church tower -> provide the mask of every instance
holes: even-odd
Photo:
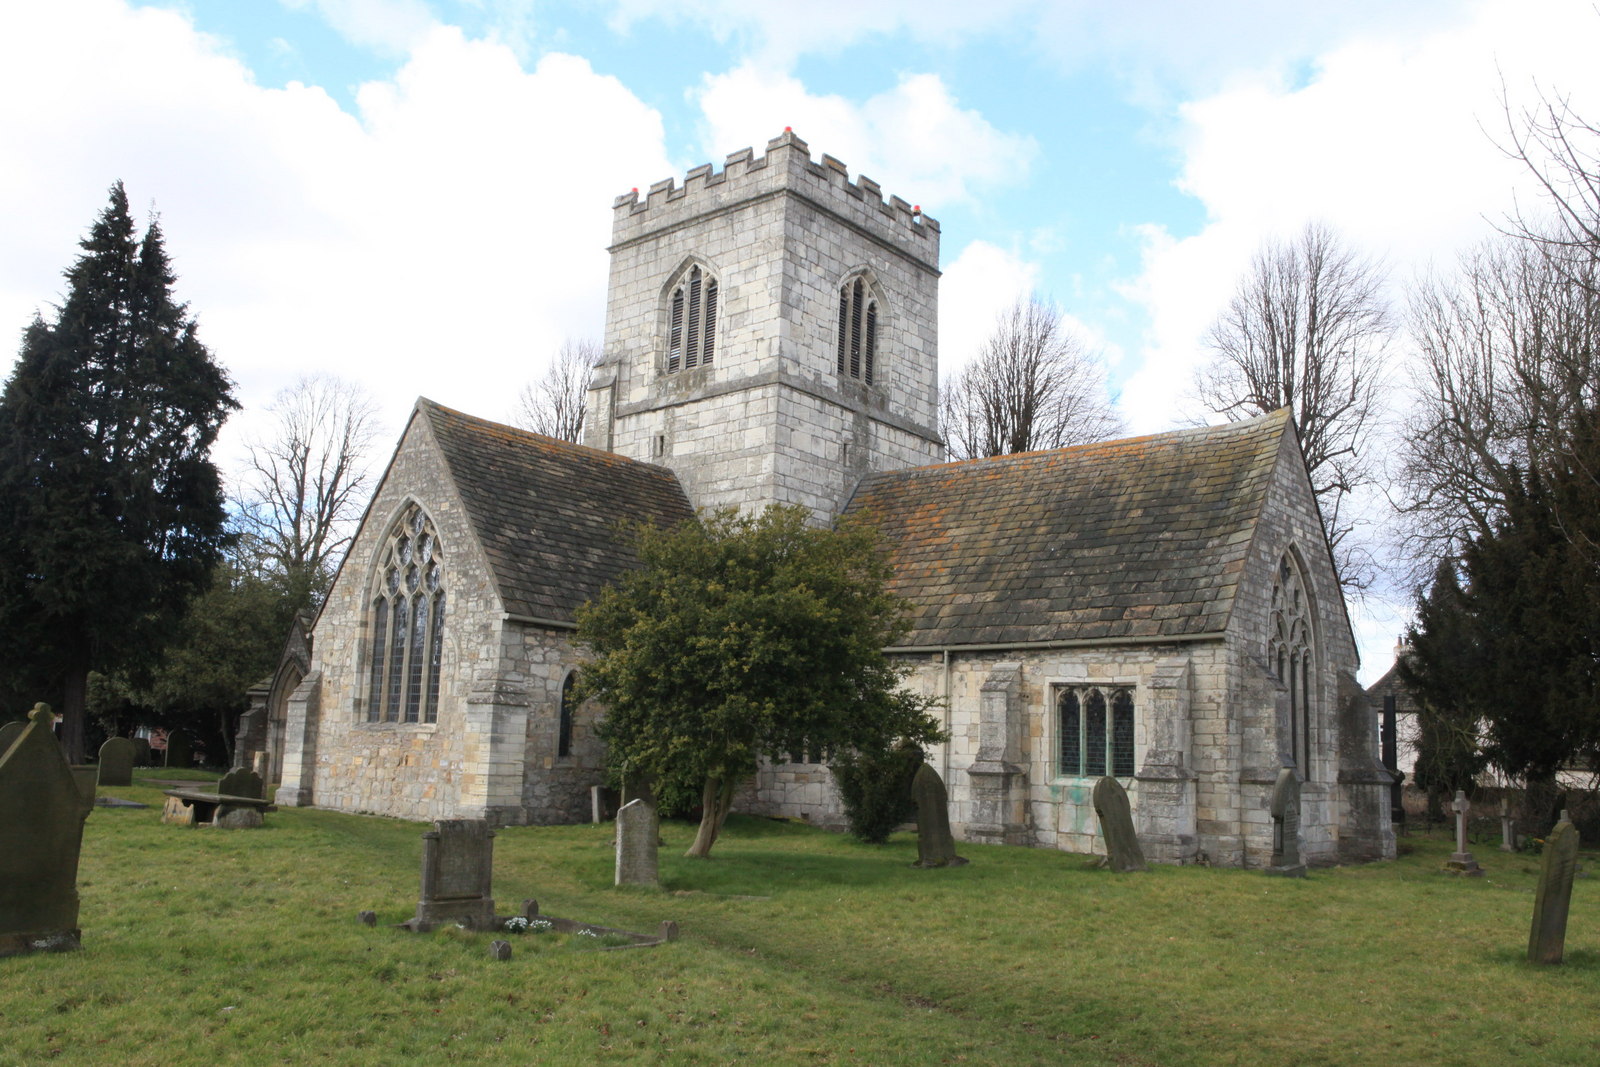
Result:
[[[884,202],[878,184],[863,176],[852,184],[843,163],[825,155],[815,164],[805,142],[786,130],[757,158],[749,148],[729,156],[719,174],[708,163],[689,172],[681,188],[667,178],[641,198],[636,190],[615,202],[604,360],[591,385],[585,444],[674,469],[696,508],[802,503],[824,522],[837,515],[862,474],[939,462],[944,452],[937,430],[937,305],[939,225],[896,196]]]

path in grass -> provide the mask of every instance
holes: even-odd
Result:
[[[496,837],[496,893],[502,913],[532,895],[547,913],[648,932],[666,917],[681,922],[682,941],[657,949],[586,953],[524,935],[507,964],[487,958],[488,935],[417,936],[359,925],[355,912],[370,907],[388,924],[414,911],[422,824],[296,809],[272,813],[264,830],[231,833],[160,826],[158,789],[139,785],[106,792],[153,804],[149,810],[98,809],[88,822],[81,878],[85,950],[70,956],[0,960],[0,1062],[178,1064],[483,1062],[1040,1063],[1572,1063],[1600,1063],[1600,898],[1587,878],[1576,889],[1566,966],[1539,970],[1522,963],[1537,858],[1479,850],[1489,877],[1465,881],[1436,873],[1450,845],[1413,837],[1414,853],[1395,863],[1314,872],[1306,881],[1271,880],[1253,872],[1168,868],[1123,877],[1089,868],[1086,858],[1039,850],[962,846],[972,865],[947,871],[917,871],[910,836],[877,848],[791,824],[735,818],[709,862],[683,859],[693,827],[666,823],[662,892],[613,889],[610,827],[508,828]]]

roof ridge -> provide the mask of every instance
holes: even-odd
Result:
[[[1245,419],[1194,427],[1187,427],[1148,434],[1086,442],[1052,449],[1040,449],[994,456],[977,457],[921,466],[869,472],[867,478],[990,464],[998,465],[1113,448],[1144,446],[1156,443],[1175,442],[1183,438],[1206,437],[1222,437],[1269,429],[1280,433],[1291,420],[1290,410],[1286,407]]]
[[[432,416],[445,415],[492,432],[502,432],[521,438],[538,447],[571,452],[580,457],[585,456],[602,459],[608,462],[662,470],[670,470],[662,465],[634,459],[625,455],[562,439],[507,423],[499,422],[446,406],[423,396],[419,396],[414,409]]]

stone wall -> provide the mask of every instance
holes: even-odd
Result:
[[[944,699],[943,721],[952,739],[929,754],[950,790],[953,825],[969,839],[1013,841],[1091,854],[1104,851],[1091,801],[1092,779],[1059,776],[1054,693],[1057,686],[1129,687],[1135,698],[1135,776],[1124,781],[1150,858],[1170,862],[1206,861],[1223,866],[1266,866],[1271,853],[1270,791],[1278,769],[1290,760],[1287,695],[1265,662],[1273,578],[1284,552],[1295,551],[1313,600],[1317,666],[1311,713],[1311,766],[1302,790],[1303,853],[1313,864],[1393,857],[1394,843],[1376,776],[1377,740],[1371,715],[1352,711],[1349,684],[1357,665],[1355,648],[1301,459],[1287,443],[1278,461],[1244,568],[1227,633],[1199,641],[905,655],[911,689]],[[785,764],[762,769],[752,808],[835,826],[843,821],[836,793],[821,766]],[[1010,718],[1005,731],[985,730],[986,707],[990,721],[1001,707]]]
[[[483,556],[423,420],[412,419],[315,625],[312,676],[317,684],[315,720],[298,739],[291,720],[279,801],[425,820],[458,817],[485,806],[486,767],[480,738],[468,726],[468,701],[476,689],[500,676],[503,610]],[[438,532],[447,602],[437,723],[367,723],[368,606],[376,557],[392,524],[413,499],[430,515]]]
[[[812,163],[804,142],[788,133],[770,143],[764,156],[735,152],[721,173],[698,167],[679,188],[670,180],[618,201],[615,211],[604,364],[594,379],[586,444],[673,468],[695,506],[757,508],[769,503],[801,503],[831,521],[863,472],[934,463],[944,454],[936,431],[938,226],[894,197],[886,204],[869,178],[852,183],[837,160]],[[695,263],[718,279],[720,303],[713,365],[667,372],[669,292],[684,270]],[[877,375],[871,385],[836,373],[839,287],[862,272],[879,298]]]

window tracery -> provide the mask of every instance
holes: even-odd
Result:
[[[1268,639],[1267,658],[1279,681],[1287,690],[1290,708],[1289,723],[1291,756],[1303,776],[1310,778],[1310,741],[1315,663],[1309,599],[1302,576],[1289,556],[1285,555],[1280,561],[1273,585]]]
[[[1058,755],[1056,772],[1059,776],[1100,778],[1108,774],[1117,778],[1132,777],[1135,772],[1134,703],[1132,691],[1124,686],[1111,689],[1109,695],[1099,687],[1061,686],[1056,689],[1056,704]]]
[[[446,600],[442,554],[433,522],[419,506],[412,502],[392,529],[379,555],[371,612],[371,653],[368,690],[367,722],[435,723],[437,719]]]

